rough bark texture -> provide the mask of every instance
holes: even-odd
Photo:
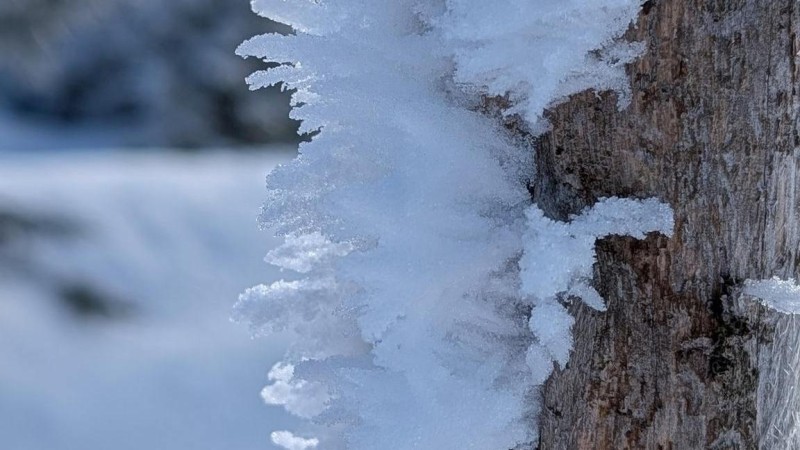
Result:
[[[572,309],[576,317],[574,351],[567,367],[556,371],[544,388],[539,447],[543,449],[601,449],[800,448],[795,425],[797,408],[793,390],[799,378],[785,368],[798,361],[798,327],[792,318],[776,314],[740,296],[738,287],[744,278],[797,277],[800,244],[797,172],[800,161],[797,127],[798,94],[796,90],[797,27],[799,6],[795,0],[648,0],[627,38],[647,43],[645,54],[628,68],[634,98],[629,106],[618,110],[615,94],[589,92],[577,95],[548,112],[553,128],[537,141],[537,177],[531,189],[537,203],[552,217],[563,220],[604,196],[657,197],[673,205],[676,221],[674,238],[653,235],[642,241],[617,236],[598,242],[594,285],[607,301],[608,311],[598,312],[576,303]]]

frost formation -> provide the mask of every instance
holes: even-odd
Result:
[[[445,448],[505,449],[535,441],[536,391],[556,363],[565,365],[570,352],[572,318],[560,302],[565,294],[578,296],[599,309],[603,301],[589,284],[595,239],[611,234],[641,236],[650,231],[671,232],[672,221],[670,208],[654,200],[605,199],[566,224],[546,219],[532,203],[524,186],[531,171],[530,148],[506,135],[501,125],[474,111],[481,96],[505,95],[514,105],[507,113],[521,115],[534,129],[545,107],[587,87],[625,89],[622,65],[636,55],[638,46],[616,42],[640,9],[638,0],[553,1],[401,0],[252,0],[255,12],[294,27],[295,36],[261,35],[242,44],[237,53],[271,61],[275,67],[253,74],[248,80],[253,89],[279,84],[293,92],[293,117],[302,120],[302,131],[321,131],[295,161],[268,175],[268,199],[262,211],[263,224],[287,237],[284,245],[270,253],[266,260],[303,275],[250,289],[241,296],[234,314],[259,334],[289,329],[299,336],[283,363],[274,367],[262,397],[310,420],[301,434],[314,437],[322,448],[376,449]],[[310,448],[312,442],[278,431],[272,441],[286,448]]]
[[[298,437],[287,431],[277,431],[272,433],[271,434],[271,439],[274,444],[289,450],[305,450],[318,447],[319,440],[315,438],[309,439]]]
[[[789,314],[800,314],[800,286],[798,286],[795,279],[791,278],[784,280],[778,277],[772,277],[771,279],[761,280],[751,280],[749,279],[745,281],[743,293],[757,298],[768,307],[782,313]]]

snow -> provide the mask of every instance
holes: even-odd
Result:
[[[800,314],[800,287],[793,278],[783,280],[778,277],[774,277],[766,280],[746,280],[744,286],[744,294],[759,298],[768,307],[782,313],[791,314]]]
[[[323,411],[329,398],[322,385],[301,380],[297,381],[293,380],[294,374],[294,365],[277,363],[269,373],[268,378],[273,383],[262,390],[261,394],[266,403],[272,405],[285,405],[286,410],[299,417],[310,418],[317,415]]]
[[[591,279],[591,269],[594,262],[594,244],[597,239],[611,235],[631,236],[640,239],[650,232],[658,232],[671,237],[673,225],[672,211],[669,206],[651,198],[642,201],[612,197],[602,199],[566,224],[547,218],[537,206],[531,206],[527,212],[529,228],[525,238],[525,252],[520,262],[522,273],[522,291],[539,298],[549,298],[568,290],[574,285]],[[584,286],[574,292],[589,290]]]
[[[319,443],[319,440],[314,438],[311,439],[307,439],[295,436],[291,432],[285,431],[278,431],[271,434],[271,439],[274,444],[289,450],[305,450],[311,448],[316,448]]]
[[[315,267],[320,265],[330,258],[345,256],[353,250],[353,246],[347,243],[332,243],[318,232],[305,235],[286,235],[284,244],[268,253],[265,261],[275,266],[301,273],[308,273]]]
[[[675,223],[670,206],[653,199],[640,200],[613,197],[603,198],[580,214],[572,217],[570,222],[559,222],[547,218],[539,208],[533,205],[527,211],[528,229],[524,237],[524,252],[520,262],[521,292],[531,297],[533,306],[529,325],[536,342],[529,347],[527,360],[538,383],[544,382],[552,365],[550,360],[565,368],[572,346],[571,328],[574,322],[558,295],[563,293],[581,298],[587,305],[599,310],[605,310],[605,305],[599,293],[589,284],[592,277],[592,267],[595,261],[594,248],[596,240],[611,235],[629,236],[641,239],[648,233],[657,232],[670,237]]]
[[[316,382],[327,387],[328,408],[313,420],[328,425],[312,431],[326,449],[344,445],[354,449],[512,446],[530,436],[523,417],[527,384],[503,382],[511,351],[490,351],[487,338],[500,348],[513,346],[526,330],[485,299],[485,285],[519,248],[511,230],[522,225],[522,210],[526,197],[524,189],[508,177],[497,156],[511,154],[513,146],[485,117],[443,101],[438,84],[439,72],[447,65],[429,52],[431,41],[408,33],[416,26],[408,2],[365,3],[358,9],[349,4],[292,3],[283,11],[290,26],[315,33],[336,33],[336,39],[309,34],[258,37],[244,44],[239,51],[283,62],[305,54],[301,63],[250,77],[255,88],[284,78],[286,87],[298,89],[293,101],[306,103],[292,112],[306,130],[325,129],[313,142],[302,146],[300,159],[270,174],[263,221],[291,237],[274,261],[305,272],[305,279],[256,287],[242,295],[235,315],[261,334],[289,325],[305,338],[293,343],[286,361],[295,367],[293,382]],[[294,244],[292,240],[317,241],[320,235],[327,239],[316,249]],[[482,411],[462,403],[464,397],[484,399]],[[341,256],[317,258],[334,247]],[[320,21],[306,13],[325,8]],[[519,353],[515,366],[524,366],[524,353]],[[514,164],[528,164],[522,156]]]
[[[539,122],[544,108],[565,99],[569,95],[588,89],[618,91],[623,106],[629,101],[630,91],[624,67],[641,53],[643,45],[614,40],[624,33],[639,12],[641,2],[628,0],[556,0],[486,2],[475,0],[452,0],[447,2],[447,11],[440,17],[433,19],[435,26],[441,29],[456,66],[454,81],[479,88],[479,92],[494,96],[507,96],[513,106],[505,114],[519,114],[533,126]]]
[[[264,266],[260,258],[278,242],[267,232],[258,231],[256,222],[266,170],[289,158],[288,154],[205,153],[194,156],[160,152],[133,154],[113,151],[97,153],[0,154],[0,211],[64,227],[40,226],[41,232],[18,230],[11,241],[0,227],[0,448],[18,450],[84,450],[262,449],[270,446],[269,429],[296,427],[297,421],[278,408],[265,406],[257,395],[266,373],[285,351],[289,337],[277,334],[269,341],[250,339],[246,330],[229,321],[231,303],[243,286],[280,276],[276,270]],[[109,314],[78,314],[66,306],[60,294],[63,285],[89,287],[111,302]]]
[[[264,397],[302,416],[314,415],[300,431],[326,449],[513,448],[536,440],[537,390],[556,364],[567,364],[573,319],[560,303],[562,294],[578,295],[599,309],[604,302],[590,284],[594,241],[611,233],[643,238],[648,232],[672,233],[672,209],[656,200],[604,199],[568,223],[553,222],[532,205],[525,187],[533,170],[530,147],[508,135],[495,121],[477,112],[481,95],[505,95],[514,105],[507,113],[521,115],[532,129],[541,129],[542,109],[588,87],[626,91],[623,64],[635,57],[640,46],[616,42],[640,8],[639,2],[618,0],[509,2],[494,4],[472,0],[420,2],[415,0],[283,1],[254,0],[256,12],[294,27],[296,36],[262,35],[242,43],[237,53],[278,63],[277,67],[252,74],[248,80],[253,89],[279,84],[285,89],[294,89],[292,118],[302,120],[301,131],[321,131],[312,141],[301,145],[301,156],[271,173],[261,222],[286,237],[285,243],[266,258],[292,275],[289,279],[256,286],[241,295],[234,314],[258,335],[290,329],[303,339],[294,340],[282,364],[275,367]]]

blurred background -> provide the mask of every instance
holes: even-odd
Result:
[[[269,369],[284,352],[285,338],[251,340],[246,329],[227,320],[234,300],[243,289],[281,277],[261,259],[276,242],[269,232],[257,229],[256,217],[264,195],[264,176],[272,167],[293,157],[298,143],[297,123],[288,118],[288,95],[276,89],[249,92],[243,78],[261,64],[234,56],[236,45],[255,34],[291,31],[252,13],[246,0],[0,0],[0,450],[184,449],[270,449],[269,431],[291,426],[291,419],[276,408],[263,405],[258,395]]]

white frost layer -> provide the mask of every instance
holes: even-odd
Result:
[[[657,232],[671,237],[674,224],[673,212],[669,206],[654,199],[640,200],[611,197],[602,199],[569,222],[560,222],[546,218],[538,207],[532,205],[527,212],[529,228],[524,237],[524,253],[520,261],[521,292],[530,296],[534,305],[529,322],[530,329],[537,341],[528,348],[527,361],[538,383],[544,382],[549,375],[554,361],[562,367],[567,363],[572,346],[571,328],[574,322],[558,295],[564,293],[582,298],[588,306],[602,310],[606,308],[600,294],[589,284],[592,277],[591,269],[595,261],[594,245],[597,239],[611,235],[618,235],[644,238],[647,233]]]
[[[323,411],[329,398],[324,387],[317,383],[312,383],[302,380],[294,380],[294,365],[278,363],[270,371],[268,377],[272,384],[263,389],[261,395],[265,402],[272,405],[284,405],[286,410],[299,417],[306,418],[314,417]]]
[[[522,271],[522,291],[538,298],[549,298],[573,288],[575,293],[590,291],[586,286],[575,287],[591,278],[591,268],[595,261],[594,246],[597,239],[610,235],[630,236],[642,239],[648,232],[659,232],[671,237],[673,226],[673,214],[669,206],[654,199],[638,200],[612,197],[599,200],[596,204],[566,223],[552,220],[544,216],[543,212],[534,205],[527,210],[529,229],[525,237],[525,252],[520,263]],[[591,292],[592,304],[597,300]]]
[[[517,0],[493,2],[474,0],[449,0],[444,15],[433,20],[436,27],[441,28],[456,64],[455,80],[476,87],[481,93],[500,96],[508,95],[513,105],[505,114],[519,113],[532,124],[539,121],[544,108],[572,94],[591,88],[617,91],[623,104],[627,104],[630,88],[623,68],[643,51],[642,44],[621,42],[614,39],[624,33],[639,12],[641,2],[628,0]]]
[[[759,298],[767,306],[780,312],[790,314],[800,314],[800,288],[793,277],[787,280],[783,280],[777,277],[766,280],[745,280],[744,294]]]
[[[274,444],[288,450],[306,450],[311,448],[315,448],[319,445],[319,440],[315,438],[307,439],[295,436],[294,434],[288,431],[277,431],[272,433],[271,434],[271,439]]]
[[[535,441],[536,385],[545,379],[555,361],[566,362],[571,318],[551,296],[541,298],[521,291],[519,259],[531,227],[548,227],[524,216],[530,200],[525,185],[531,171],[530,148],[509,140],[501,127],[470,109],[481,95],[507,95],[516,106],[513,111],[536,123],[546,105],[589,86],[622,88],[622,66],[637,50],[614,42],[638,11],[639,1],[625,0],[488,2],[473,0],[428,1],[406,0],[293,0],[281,1],[255,0],[252,5],[260,14],[287,23],[299,33],[292,36],[264,35],[245,42],[237,51],[242,55],[264,58],[280,65],[249,77],[252,89],[278,84],[295,90],[293,117],[302,120],[304,131],[321,130],[312,142],[302,145],[299,159],[270,173],[263,222],[288,237],[284,246],[268,255],[268,261],[304,275],[302,279],[255,287],[242,295],[234,313],[258,334],[290,329],[305,337],[295,343],[286,358],[293,375],[275,377],[264,398],[296,410],[306,382],[327,388],[313,395],[325,401],[326,409],[314,417],[314,434],[325,448],[373,449],[448,448],[501,449]],[[603,219],[584,224],[578,218],[567,226],[593,237],[626,230],[620,222],[624,214],[636,214],[636,202],[617,215],[601,203],[595,215]],[[555,279],[572,281],[554,292],[570,289],[598,305],[603,302],[581,277],[558,273]],[[578,256],[592,261],[592,245]],[[523,312],[532,308],[534,317],[529,321]],[[572,265],[560,265],[555,270],[573,270]],[[540,290],[553,291],[549,281]]]

